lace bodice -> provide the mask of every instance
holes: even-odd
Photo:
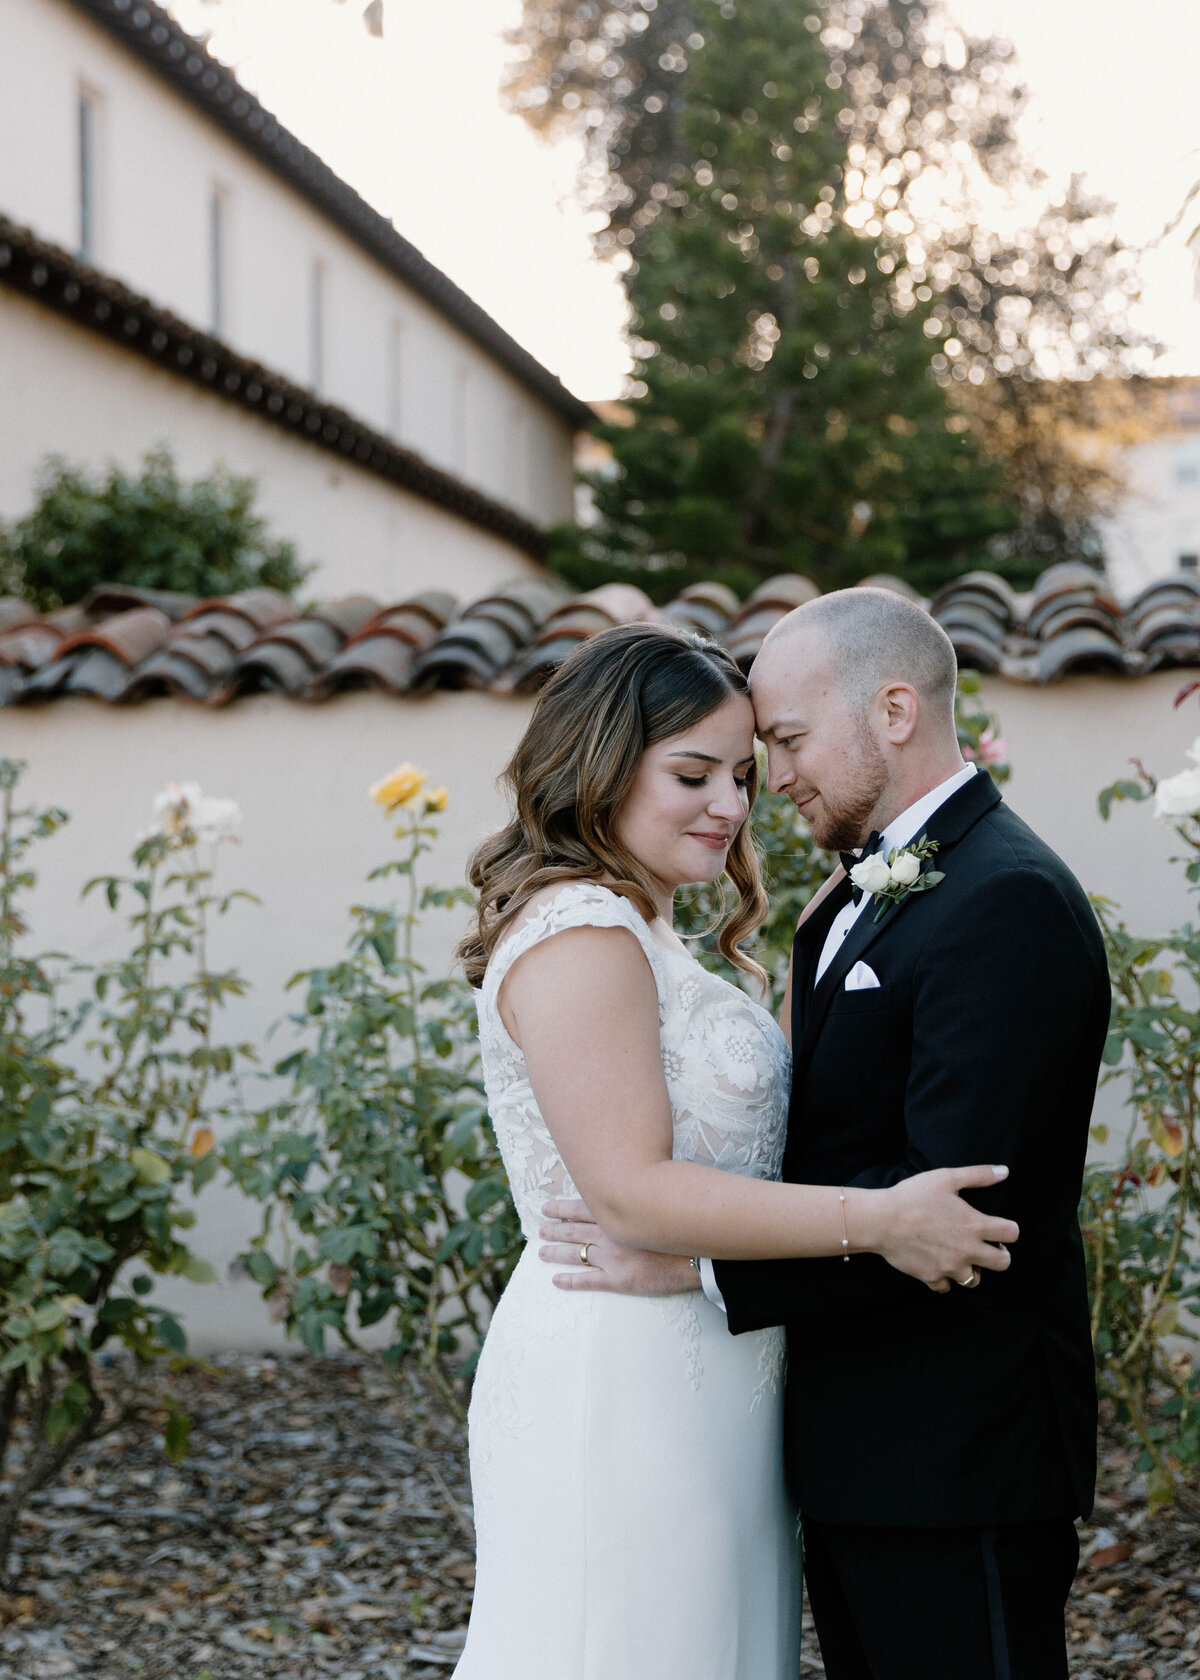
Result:
[[[493,951],[478,997],[482,1063],[490,1114],[525,1235],[535,1237],[546,1198],[578,1195],[537,1105],[520,1050],[506,1032],[496,1004],[501,982],[515,960],[541,941],[570,927],[625,927],[635,934],[649,961],[658,994],[661,1049],[674,1126],[674,1156],[760,1179],[779,1176],[788,1103],[790,1052],[773,1017],[737,987],[704,969],[692,956],[657,938],[629,900],[596,883],[567,883],[517,926]]]

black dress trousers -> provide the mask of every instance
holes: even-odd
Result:
[[[1079,1559],[1078,1538],[1073,1520],[1065,1517],[989,1528],[914,1529],[839,1525],[804,1520],[805,1579],[828,1680],[1068,1680],[1063,1610]]]

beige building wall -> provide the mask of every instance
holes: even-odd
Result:
[[[362,693],[312,707],[261,695],[214,712],[164,700],[125,710],[75,700],[0,712],[0,753],[30,760],[25,789],[33,800],[68,807],[73,821],[42,849],[31,920],[38,948],[63,948],[95,962],[120,949],[117,920],[97,900],[79,901],[80,885],[93,874],[121,870],[156,791],[169,780],[196,779],[206,792],[237,798],[245,815],[244,842],[222,854],[221,879],[259,894],[262,905],[238,907],[214,938],[212,961],[241,969],[253,982],[252,992],[225,1013],[224,1037],[264,1043],[267,1030],[288,1008],[283,988],[295,970],[332,960],[343,950],[349,903],[386,901],[365,874],[389,853],[389,828],[365,795],[368,784],[399,761],[412,759],[449,787],[452,801],[429,876],[444,884],[460,880],[472,845],[503,818],[495,781],[529,714],[530,702],[469,692],[398,702]],[[1134,928],[1162,932],[1184,920],[1192,906],[1170,864],[1171,837],[1146,806],[1120,806],[1106,825],[1096,813],[1096,790],[1124,773],[1133,755],[1163,775],[1178,769],[1200,723],[1194,700],[1178,713],[1170,707],[1181,677],[1166,674],[1132,681],[1083,677],[1048,690],[989,680],[984,697],[1000,716],[1016,768],[1005,797],[1067,860],[1087,887],[1120,901]],[[255,1288],[247,1283],[198,1287],[173,1280],[160,1296],[182,1310],[196,1348],[281,1346]],[[224,1276],[228,1262],[256,1226],[256,1210],[235,1193],[212,1186],[204,1195],[196,1245]],[[429,916],[421,953],[431,969],[445,971],[464,918],[461,913]],[[1119,1100],[1111,1090],[1101,1095],[1098,1113],[1111,1122],[1119,1118]],[[265,1046],[265,1059],[279,1059],[286,1040],[278,1035]]]
[[[318,564],[304,595],[326,599],[363,592],[388,603],[427,588],[445,588],[466,602],[515,578],[545,575],[537,563],[505,541],[347,461],[251,414],[15,293],[0,288],[0,518],[18,516],[32,505],[36,473],[50,453],[96,469],[112,459],[131,470],[148,448],[169,443],[185,478],[208,473],[216,460],[259,480],[258,506],[275,537],[292,539],[302,560]]]
[[[6,90],[0,102],[0,211],[74,253],[80,246],[79,100],[85,94],[94,109],[95,244],[89,260],[200,329],[215,330],[237,350],[284,374],[541,525],[570,518],[572,503],[571,427],[448,319],[433,308],[67,0],[1,0],[0,31]],[[213,195],[221,200],[221,320],[214,320]]]

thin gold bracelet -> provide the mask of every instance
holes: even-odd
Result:
[[[847,1229],[846,1206],[846,1197],[845,1186],[839,1188],[839,1198],[841,1205],[843,1236],[841,1245],[842,1249],[842,1258],[847,1263],[850,1258],[850,1248]]]

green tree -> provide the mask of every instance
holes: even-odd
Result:
[[[996,38],[972,38],[957,27],[942,0],[811,0],[809,7],[759,6],[753,8],[771,45],[802,23],[818,34],[829,58],[820,93],[844,142],[842,212],[895,257],[896,302],[927,305],[943,331],[934,371],[989,456],[1000,462],[1020,519],[1013,532],[995,543],[1001,569],[1019,581],[1054,560],[1100,553],[1094,515],[1108,511],[1123,486],[1116,447],[1131,440],[1119,376],[1146,369],[1151,345],[1129,325],[1128,310],[1137,292],[1135,255],[1113,237],[1107,206],[1072,186],[1056,197],[1018,144],[1017,123],[1026,99],[1011,46]],[[686,118],[696,57],[710,32],[705,0],[525,0],[507,85],[511,103],[540,132],[569,124],[586,141],[585,189],[605,218],[596,246],[622,263],[641,230],[693,166]]]
[[[45,611],[81,599],[96,585],[123,585],[217,596],[261,584],[292,593],[307,576],[290,543],[271,538],[264,520],[254,510],[255,480],[233,475],[220,464],[206,477],[187,484],[178,475],[171,453],[164,449],[146,454],[139,474],[129,474],[113,464],[99,480],[56,457],[45,463],[34,508],[9,526],[0,525],[0,592],[22,595]]]
[[[654,186],[633,222],[628,280],[637,361],[633,426],[607,428],[617,470],[592,481],[598,524],[564,537],[557,553],[564,571],[582,581],[633,562],[660,593],[696,576],[718,576],[743,590],[776,571],[799,570],[834,588],[879,570],[900,571],[925,590],[985,559],[989,539],[1016,526],[1016,513],[997,470],[984,461],[967,422],[950,407],[932,365],[951,329],[898,280],[903,256],[854,224],[846,194],[845,143],[827,49],[801,13],[770,0],[715,1],[695,8],[705,33],[692,35],[688,71],[675,97],[685,165]]]

